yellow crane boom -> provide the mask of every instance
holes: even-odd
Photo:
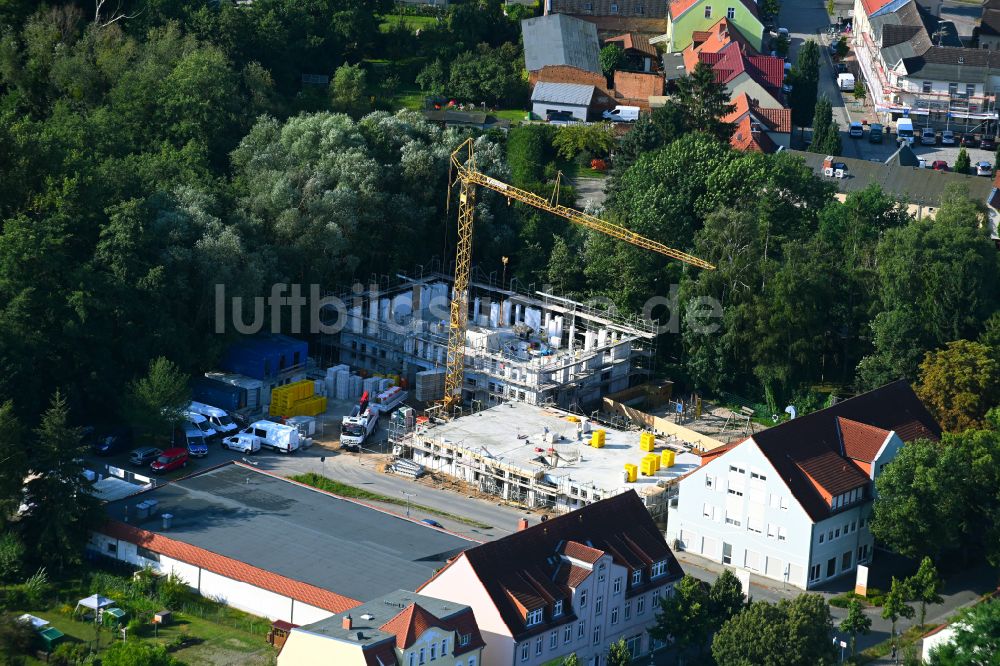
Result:
[[[471,257],[476,187],[484,187],[505,196],[509,201],[514,200],[553,214],[590,229],[637,246],[706,270],[714,270],[715,266],[699,258],[644,237],[621,226],[577,210],[558,204],[556,192],[551,201],[531,192],[513,186],[485,175],[475,167],[473,141],[470,137],[451,154],[451,166],[460,185],[458,220],[458,232],[453,297],[451,302],[445,385],[443,404],[446,412],[460,400],[464,376],[464,356],[468,314],[468,290],[471,268]]]

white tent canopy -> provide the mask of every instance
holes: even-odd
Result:
[[[78,610],[82,605],[82,607],[96,611],[100,609],[115,606],[117,602],[97,594],[95,594],[80,600],[77,605]]]

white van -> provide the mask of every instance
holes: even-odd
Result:
[[[901,118],[897,121],[896,128],[898,142],[902,143],[904,141],[911,145],[914,143],[915,137],[913,124],[911,118]]]
[[[240,435],[249,435],[257,439],[261,448],[268,448],[283,453],[292,453],[300,448],[300,430],[296,427],[269,421],[263,420],[254,422],[248,427],[241,431]]]
[[[838,88],[842,91],[853,91],[855,87],[855,76],[851,73],[840,73],[837,77]]]
[[[189,409],[183,412],[183,416],[188,423],[200,431],[206,440],[212,440],[217,439],[221,434],[212,425],[206,417]]]
[[[639,118],[640,108],[636,106],[616,106],[615,108],[602,114],[604,119],[614,122],[635,122]]]
[[[235,433],[239,428],[225,410],[202,403],[193,400],[188,407],[188,411],[201,415],[206,418],[215,430],[223,436],[228,436]]]

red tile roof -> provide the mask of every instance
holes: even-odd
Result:
[[[693,33],[702,39],[695,38],[691,45],[685,48],[682,53],[685,69],[690,73],[694,68],[699,60],[699,53],[718,53],[726,49],[734,48],[748,54],[756,54],[756,52],[739,30],[732,27],[726,18],[722,18],[707,31]]]
[[[108,536],[123,540],[226,577],[258,587],[334,613],[342,612],[358,606],[361,602],[312,585],[288,578],[213,552],[117,521],[110,521],[99,531]]]
[[[561,585],[572,588],[578,587],[584,580],[591,575],[592,570],[587,568],[572,564],[568,562],[563,562],[557,571],[554,577],[554,582]]]
[[[716,74],[716,80],[723,84],[728,83],[744,72],[756,81],[778,100],[782,99],[781,88],[784,78],[784,61],[779,57],[756,55],[747,55],[736,49],[729,48],[717,53],[699,53],[699,60],[712,66]]]
[[[380,631],[396,635],[396,646],[403,650],[408,649],[429,627],[437,627],[448,630],[444,623],[417,603],[413,603],[379,627]]]
[[[624,50],[634,50],[655,58],[659,56],[656,47],[652,44],[650,44],[648,39],[641,36],[636,33],[626,33],[618,36],[611,37],[605,40],[605,44],[612,43],[618,43]]]
[[[563,545],[562,553],[569,557],[592,564],[605,554],[603,551],[596,549],[575,541],[568,541]]]
[[[867,15],[870,16],[875,12],[881,9],[894,0],[862,0],[863,7]]]
[[[767,127],[769,131],[784,133],[790,133],[792,129],[791,109],[787,108],[766,108],[758,106],[755,101],[751,109],[752,114]]]
[[[777,146],[774,142],[766,133],[755,127],[754,120],[747,114],[735,127],[729,143],[733,148],[742,152],[755,152],[769,154],[777,151]]]
[[[826,499],[849,491],[859,487],[865,487],[871,479],[854,462],[844,458],[839,453],[826,449],[808,452],[800,452],[795,456],[794,463],[798,469],[808,476],[810,481],[818,488]]]
[[[844,453],[849,458],[869,463],[873,462],[883,444],[890,435],[889,431],[842,417],[836,417],[840,430]]]

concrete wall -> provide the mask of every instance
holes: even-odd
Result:
[[[710,450],[723,445],[724,443],[709,436],[702,434],[661,417],[648,414],[638,409],[605,397],[603,400],[602,411],[624,416],[641,426],[661,434],[675,436],[682,440],[696,445],[703,450]]]

